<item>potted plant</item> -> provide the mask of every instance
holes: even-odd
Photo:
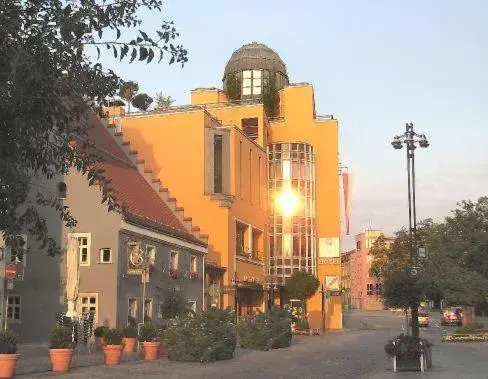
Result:
[[[14,376],[16,364],[19,354],[17,354],[17,339],[15,334],[10,330],[0,331],[0,378],[10,378]]]
[[[105,344],[104,336],[109,329],[107,326],[100,326],[95,329],[94,332],[96,346],[98,350],[102,350],[102,348]]]
[[[179,275],[179,273],[177,269],[173,268],[171,268],[170,271],[170,277],[173,279],[178,279]]]
[[[53,373],[54,372],[67,372],[69,369],[73,353],[73,340],[72,329],[66,326],[56,326],[52,331],[50,338],[50,343],[49,354]]]
[[[158,358],[159,350],[161,344],[158,338],[158,332],[154,324],[150,323],[145,323],[140,330],[139,336],[139,340],[142,344],[144,351],[145,360],[155,360]]]
[[[120,364],[121,357],[123,348],[122,339],[122,334],[120,330],[116,329],[111,329],[106,332],[104,338],[106,343],[103,347],[104,356],[106,365],[116,365]]]
[[[402,334],[390,341],[385,346],[385,351],[393,360],[393,368],[394,372],[399,371],[422,371],[431,366],[431,348],[432,344],[428,341],[424,339]]]
[[[134,326],[128,325],[122,330],[122,334],[123,338],[122,341],[124,345],[124,352],[134,352],[135,348],[135,346],[138,334],[137,335],[137,330]]]
[[[199,273],[195,271],[196,272],[191,272],[190,275],[190,279],[194,280],[198,280],[199,278]]]
[[[310,334],[310,328],[308,320],[305,318],[301,318],[296,322],[295,327],[295,332],[298,334]]]

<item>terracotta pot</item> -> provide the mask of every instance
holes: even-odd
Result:
[[[53,372],[67,372],[69,369],[73,353],[73,349],[49,349],[49,354]]]
[[[159,350],[161,343],[159,342],[144,342],[142,343],[144,350],[145,361],[146,360],[154,360],[158,359],[159,351]]]
[[[122,340],[124,347],[123,351],[126,352],[134,352],[136,343],[136,338],[134,338],[124,337]]]
[[[116,365],[120,364],[121,357],[123,348],[123,345],[105,345],[104,344],[103,349],[105,360],[105,364],[108,365]]]
[[[168,356],[167,345],[165,341],[163,339],[161,342],[160,340],[160,344],[159,355],[162,357],[166,357]]]
[[[95,343],[98,350],[102,350],[104,345],[106,345],[106,341],[105,341],[104,337],[95,337]]]
[[[19,356],[19,354],[0,354],[0,378],[12,378],[15,374],[15,372],[16,362]]]

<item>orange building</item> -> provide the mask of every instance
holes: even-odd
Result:
[[[234,306],[241,314],[268,307],[277,295],[273,289],[279,288],[294,271],[304,270],[317,275],[324,287],[324,292],[318,292],[308,303],[309,318],[313,327],[342,328],[339,239],[340,233],[338,158],[338,121],[331,116],[317,116],[313,88],[309,83],[290,84],[285,64],[275,51],[262,44],[252,42],[235,51],[225,67],[222,88],[197,88],[191,92],[191,105],[168,108],[150,112],[123,114],[122,110],[110,109],[110,116],[120,127],[123,134],[137,150],[147,168],[171,193],[192,216],[193,221],[208,238],[209,248],[207,267],[207,305]],[[325,311],[326,323],[321,322]]]

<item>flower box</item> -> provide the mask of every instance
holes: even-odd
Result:
[[[432,366],[432,360],[431,345],[427,340],[404,335],[403,334],[390,341],[389,341],[385,348],[386,353],[392,358],[394,372],[401,371],[424,371]]]
[[[178,270],[171,268],[170,271],[170,277],[173,279],[177,279],[179,277],[179,273]]]
[[[194,280],[198,280],[199,279],[199,275],[198,272],[191,272],[190,275],[190,279]]]

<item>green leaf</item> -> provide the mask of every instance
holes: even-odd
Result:
[[[132,63],[135,59],[137,56],[137,49],[135,48],[134,47],[131,54],[131,58],[129,63]]]
[[[154,57],[154,53],[153,49],[149,49],[148,59],[147,60],[147,64],[148,64],[152,61]]]
[[[141,34],[145,41],[148,41],[149,40],[148,35],[144,32],[140,30],[139,29],[140,34]]]
[[[121,49],[120,61],[122,61],[122,60],[127,54],[129,50],[129,46],[127,45],[123,45],[123,47]]]
[[[118,40],[120,38],[121,34],[120,30],[117,28],[116,31],[117,34],[116,39]]]
[[[144,61],[147,57],[148,56],[148,52],[147,48],[143,47],[140,47],[139,50],[139,61]]]
[[[114,45],[112,46],[113,50],[114,58],[117,58],[117,53],[118,55],[117,49]]]
[[[100,57],[100,49],[97,45],[96,47],[97,53],[97,61]]]

